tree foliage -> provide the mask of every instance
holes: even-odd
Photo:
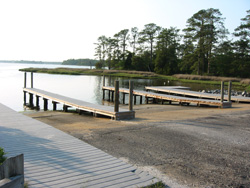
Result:
[[[61,64],[66,65],[79,65],[92,66],[96,66],[94,65],[98,62],[96,61],[98,60],[90,59],[86,58],[88,59],[70,59],[63,61],[63,63]]]
[[[176,73],[223,76],[246,77],[250,77],[248,70],[250,70],[250,10],[247,11],[246,17],[242,18],[240,26],[238,26],[233,34],[234,39],[228,40],[229,33],[224,24],[224,19],[221,12],[217,9],[211,8],[200,10],[187,20],[186,28],[182,30],[183,34],[180,34],[180,30],[172,27],[168,28],[163,28],[153,23],[146,24],[141,31],[136,27],[129,29],[124,29],[117,33],[112,37],[100,36],[97,40],[95,54],[99,62],[98,68],[106,66],[110,69],[124,69],[129,70],[152,71],[157,73],[170,75]]]

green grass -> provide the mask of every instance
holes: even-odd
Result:
[[[146,188],[165,188],[165,184],[163,182],[159,182],[157,183],[149,186],[143,187]]]
[[[5,153],[3,148],[0,147],[0,165],[8,158],[3,155],[5,155],[8,153]]]

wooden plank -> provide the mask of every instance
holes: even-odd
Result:
[[[24,88],[23,90],[28,93],[42,97],[46,100],[48,99],[53,101],[54,102],[60,103],[64,105],[65,106],[67,106],[75,108],[79,110],[81,110],[94,113],[95,114],[107,116],[117,120],[126,119],[131,119],[135,117],[135,113],[136,112],[123,109],[120,109],[119,112],[115,112],[113,107],[94,104],[79,100],[64,96],[53,93],[46,91],[34,88]]]
[[[170,95],[162,94],[151,92],[142,91],[138,90],[134,90],[133,93],[133,95],[143,96],[147,99],[150,98],[164,100],[174,102],[182,103],[186,103],[188,104],[193,103],[198,105],[202,104],[203,105],[208,105],[217,106],[223,108],[227,107],[231,107],[231,102],[221,102],[217,100],[202,99],[192,98],[187,97]],[[125,88],[120,88],[119,92],[129,93],[129,90]],[[113,91],[115,89],[112,87],[106,87],[108,86],[102,88],[105,90],[109,90]],[[169,89],[172,90],[178,90],[178,92],[176,94],[180,93],[181,90],[179,89]]]
[[[119,183],[123,183],[133,179],[137,181],[131,181],[134,186],[144,183],[146,178],[155,179],[151,175],[145,174],[142,176],[136,172],[136,168],[88,144],[69,135],[46,124],[22,115],[0,104],[0,142],[2,147],[8,152],[8,157],[20,152],[24,153],[24,171],[26,180],[29,182],[29,187],[33,188],[42,187],[91,187],[95,186],[104,187],[104,183],[107,187],[111,186],[120,187]],[[150,181],[147,185],[151,185]]]
[[[221,96],[220,94],[214,94],[198,92],[194,91],[190,91],[186,90],[173,88],[169,87],[161,86],[149,86],[145,87],[146,90],[150,90],[160,92],[175,94],[189,96],[193,97],[202,98],[211,99],[220,100]],[[250,97],[235,96],[231,96],[231,100],[235,102],[250,102]],[[228,95],[224,95],[225,99],[228,99]]]

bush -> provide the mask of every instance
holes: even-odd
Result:
[[[3,155],[7,154],[5,153],[3,148],[0,147],[0,166],[6,159],[7,158]]]

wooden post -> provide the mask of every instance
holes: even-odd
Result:
[[[33,100],[33,94],[31,93],[29,93],[29,105],[30,107],[34,107]]]
[[[31,88],[33,88],[33,72],[31,72]]]
[[[116,80],[115,83],[115,99],[114,104],[115,102],[114,107],[114,112],[119,112],[119,81]]]
[[[134,85],[133,81],[130,80],[129,83],[129,111],[133,111],[133,89]]]
[[[134,105],[136,105],[136,95],[134,95]]]
[[[114,100],[114,91],[110,91],[112,92],[111,99],[112,103]]]
[[[110,87],[111,85],[111,76],[109,74],[109,78],[108,83]]]
[[[53,107],[53,111],[56,111],[57,109],[57,102],[53,101],[52,100]]]
[[[229,81],[228,86],[228,102],[231,102],[231,93],[232,83],[233,82]]]
[[[148,104],[149,100],[148,101],[148,97],[146,97],[146,104]]]
[[[111,93],[110,89],[109,91],[108,89],[108,101],[110,101]]]
[[[103,75],[103,86],[105,86],[105,75]]]
[[[36,108],[39,109],[39,97],[40,96],[36,95]]]
[[[48,99],[44,98],[43,97],[44,103],[44,111],[47,111],[48,109]]]
[[[103,100],[105,100],[105,89],[103,89]]]
[[[123,93],[123,104],[125,104],[125,93]]]
[[[140,104],[142,104],[142,96],[140,96]]]
[[[64,112],[68,112],[68,106],[64,104],[63,106],[63,110]]]
[[[105,85],[105,75],[103,75],[103,88]],[[103,89],[103,101],[105,98],[105,89]]]
[[[27,78],[27,73],[25,71],[24,76],[24,88],[26,88]]]
[[[225,82],[221,81],[221,102],[225,101],[224,100],[224,83]]]
[[[24,104],[26,107],[26,91],[23,91],[24,95]]]

